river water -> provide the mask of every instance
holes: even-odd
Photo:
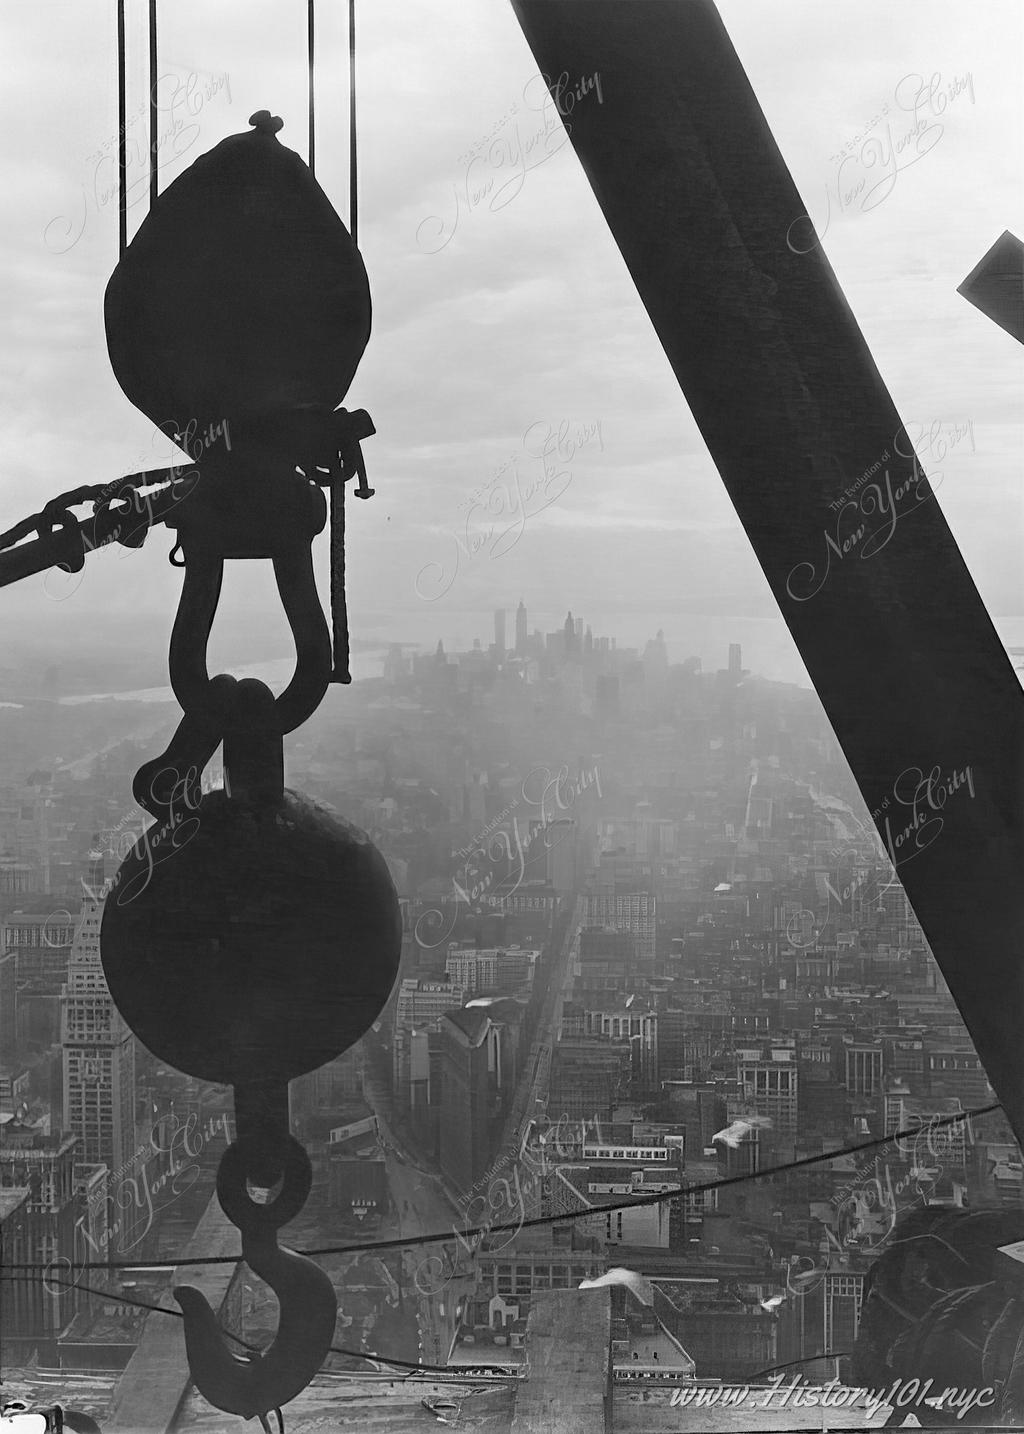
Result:
[[[68,706],[100,701],[127,701],[147,703],[174,703],[176,699],[170,685],[125,691],[68,696],[59,699],[60,704]],[[294,656],[259,662],[238,667],[232,674],[237,678],[256,678],[266,683],[276,694],[283,690],[293,675],[295,668]],[[353,681],[380,676],[387,648],[354,651],[349,659]]]

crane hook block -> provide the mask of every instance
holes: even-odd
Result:
[[[179,432],[218,433],[227,420],[233,444],[297,413],[331,413],[345,398],[370,335],[371,305],[367,275],[358,248],[304,161],[277,139],[282,121],[265,110],[251,116],[252,131],[225,139],[191,165],[160,196],[117,265],[105,292],[105,320],[109,358],[118,383],[133,405],[164,429],[171,420]]]

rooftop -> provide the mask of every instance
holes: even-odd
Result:
[[[338,1428],[389,1434],[423,1434],[437,1418],[425,1400],[444,1400],[437,1413],[461,1429],[497,1434],[664,1434],[668,1430],[707,1434],[726,1431],[883,1428],[890,1411],[887,1405],[871,1406],[862,1391],[802,1378],[798,1371],[785,1371],[773,1380],[746,1387],[688,1378],[682,1370],[663,1369],[640,1386],[628,1361],[618,1376],[612,1371],[612,1292],[607,1288],[532,1292],[525,1347],[526,1376],[407,1376],[392,1371],[321,1374],[284,1411],[289,1434],[325,1434]],[[99,1420],[106,1433],[156,1434],[237,1434],[241,1421],[212,1408],[188,1383],[180,1321],[151,1314],[143,1342],[116,1389],[117,1376],[74,1371],[5,1370],[6,1392],[44,1406],[59,1401]],[[187,1272],[197,1285],[212,1273],[223,1282],[230,1267],[200,1267]],[[501,1365],[513,1363],[513,1350],[501,1349]],[[722,1407],[725,1391],[735,1389],[730,1407]],[[151,1330],[157,1332],[158,1344],[145,1345]],[[822,1409],[822,1394],[829,1392],[829,1405]],[[211,1230],[202,1232],[209,1250]]]
[[[492,1434],[510,1434],[514,1393],[511,1382],[482,1387],[479,1383],[406,1381],[399,1377],[321,1375],[286,1408],[287,1434],[323,1434],[339,1428],[388,1434],[421,1434],[438,1425],[422,1401],[436,1396],[457,1405],[457,1429]],[[244,1428],[241,1421],[211,1408],[195,1391],[188,1392],[175,1425],[175,1434],[236,1434]],[[441,1411],[456,1423],[456,1410]]]
[[[479,1045],[485,1037],[489,1018],[485,1011],[477,1007],[447,1011],[443,1018],[469,1039],[472,1044]]]

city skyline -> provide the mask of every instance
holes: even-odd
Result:
[[[998,238],[1012,258],[1024,234],[1024,10],[1012,0],[928,3],[712,0],[578,0],[413,0],[289,10],[271,0],[104,7],[45,0],[0,15],[7,62],[0,529],[9,535],[0,594],[0,1402],[68,1409],[67,1426],[128,1434],[202,1434],[251,1417],[289,1427],[547,1431],[873,1426],[1018,1418],[1024,1366],[1024,1113],[1013,1046],[1021,830],[1013,745],[1024,710],[998,644],[1024,684],[1023,419],[1014,316],[976,307],[959,290]],[[196,471],[153,500],[145,474]],[[124,528],[125,474],[143,527]]]
[[[443,610],[446,641],[456,639],[461,610],[489,611],[495,592],[570,593],[599,623],[640,604],[667,629],[689,610],[703,623],[738,616],[772,625],[780,675],[800,678],[788,633],[568,145],[516,183],[512,162],[474,165],[510,202],[464,212],[451,243],[430,254],[416,240],[429,215],[446,216],[480,137],[496,132],[516,104],[523,143],[547,122],[523,97],[536,68],[505,0],[487,0],[452,34],[443,0],[411,0],[398,61],[394,25],[372,8],[362,24],[362,141],[370,158],[363,168],[362,238],[374,290],[375,328],[351,401],[373,413],[378,432],[364,447],[375,498],[349,515],[348,583],[352,635],[420,640],[421,608]],[[936,493],[994,621],[1015,620],[1014,646],[1024,641],[1024,602],[1016,557],[1022,436],[1012,341],[956,294],[956,287],[1004,228],[1020,232],[1020,91],[1015,70],[1020,9],[993,1],[991,26],[977,27],[952,0],[933,0],[924,34],[913,6],[895,13],[879,0],[843,9],[841,64],[833,52],[834,28],[811,3],[795,0],[768,23],[757,9],[727,0],[721,12],[813,219],[832,209],[823,243],[929,474],[943,476]],[[102,481],[161,460],[151,427],[125,402],[108,368],[98,301],[116,257],[116,219],[101,158],[117,124],[113,90],[113,31],[83,10],[66,12],[63,59],[47,43],[54,11],[46,5],[6,18],[13,63],[7,95],[34,142],[32,162],[12,150],[2,160],[10,208],[7,323],[22,360],[4,379],[7,526],[74,481]],[[234,3],[199,21],[188,8],[163,17],[162,135],[180,118],[190,74],[198,77],[185,141],[166,144],[161,185],[270,101],[285,118],[282,142],[304,153],[304,62],[300,37],[267,0],[238,27]],[[4,591],[10,620],[31,622],[40,646],[57,643],[77,606],[93,621],[127,608],[158,630],[178,588],[161,533],[137,553],[93,553],[83,574],[41,576]],[[871,172],[865,129],[886,104],[894,146],[916,118],[910,76],[938,73],[941,93],[919,99],[929,148],[861,211]],[[530,499],[518,541],[509,535],[512,459],[526,494],[543,434],[568,428],[557,467],[573,480],[547,508]],[[335,94],[320,107],[320,177],[340,213],[345,215],[345,126]],[[220,620],[253,611],[275,628],[268,576],[256,563],[228,575]],[[344,25],[335,17],[322,21],[318,52],[322,66],[344,68]],[[415,587],[424,564],[441,564],[447,582],[458,550],[461,567],[443,596],[427,603]],[[135,114],[144,72],[142,35],[133,33],[129,77]],[[549,364],[536,340],[556,331],[572,363]],[[56,65],[74,134],[47,100]],[[797,40],[811,59],[798,84],[783,61]],[[842,173],[861,194],[848,204],[836,193],[837,158],[851,157]],[[144,184],[133,189],[130,234],[145,214]],[[50,294],[56,284],[65,298],[58,338]],[[319,541],[315,563],[326,592],[326,541]],[[602,342],[591,341],[599,293]],[[426,102],[431,124],[408,123]],[[753,656],[753,632],[738,638]]]
[[[913,1214],[949,1218],[970,1207],[1014,1212],[1024,1204],[1024,1163],[1002,1117],[967,1118],[993,1101],[988,1080],[813,691],[746,680],[741,644],[725,646],[712,669],[670,664],[658,640],[633,654],[589,632],[586,614],[567,607],[538,642],[524,593],[528,682],[508,681],[496,642],[449,663],[428,647],[392,664],[385,681],[350,688],[344,725],[314,729],[289,754],[289,777],[361,825],[385,856],[402,908],[402,968],[376,1032],[329,1066],[292,1084],[291,1125],[314,1159],[315,1193],[296,1243],[405,1238],[408,1254],[384,1272],[344,1262],[335,1275],[353,1346],[401,1360],[519,1368],[548,1301],[607,1280],[626,1262],[653,1299],[657,1325],[616,1294],[615,1389],[704,1388],[798,1359],[809,1387],[835,1371],[823,1352],[856,1342],[871,1266],[899,1255],[898,1223]],[[210,1204],[228,1093],[157,1063],[118,1022],[97,965],[98,912],[88,892],[138,829],[123,803],[140,747],[133,740],[70,768],[37,768],[0,787],[0,902],[6,958],[0,961],[0,1028],[15,1031],[13,1064],[0,1060],[0,1201],[12,1250],[44,1236],[55,1259],[124,1254],[143,1265],[150,1298],[162,1290],[161,1257],[176,1258]],[[103,1322],[81,1279],[59,1302],[7,1301],[7,1345],[51,1358],[59,1340],[84,1342],[95,1360]],[[115,1133],[113,1045],[136,1063],[134,1110]],[[416,1247],[417,1236],[447,1230],[471,1258],[451,1265]],[[52,1171],[63,1193],[45,1218],[26,1204],[37,1171]],[[756,1177],[802,1153],[818,1160],[811,1184],[796,1170],[763,1188]],[[134,1400],[146,1389],[145,1359],[103,1387]],[[840,1150],[903,1130],[914,1136],[858,1160]],[[480,615],[481,639],[514,633],[503,607]],[[271,1330],[253,1285],[242,1304],[247,1330]],[[119,1325],[129,1349],[143,1339],[146,1312],[135,1309]],[[573,1218],[567,1236],[524,1221],[557,1214]]]

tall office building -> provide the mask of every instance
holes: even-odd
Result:
[[[469,1008],[443,1016],[440,1023],[442,1056],[441,1079],[440,1162],[445,1175],[461,1193],[471,1191],[491,1160],[492,1131],[495,1113],[492,1085],[493,1044],[488,1038],[490,1023],[485,1011],[479,1008]]]
[[[105,1164],[110,1172],[120,1171],[130,1160],[136,1146],[134,1116],[135,1058],[134,1037],[113,1003],[100,962],[100,929],[104,902],[87,896],[73,942],[67,982],[61,998],[61,1042],[63,1050],[63,1105],[65,1126],[78,1137],[77,1160],[93,1164]]]
[[[494,609],[494,639],[495,655],[499,661],[504,657],[506,650],[506,615],[504,609]]]
[[[729,644],[728,669],[729,673],[739,677],[742,673],[741,652],[741,644]]]
[[[767,1046],[761,1049],[737,1049],[737,1076],[744,1105],[758,1114],[770,1118],[777,1133],[794,1135],[798,1128],[798,1071],[792,1049]]]
[[[482,1007],[470,1007],[446,1012],[440,1019],[440,1166],[446,1178],[463,1195],[477,1190],[493,1157],[508,1102],[515,1088],[517,1033],[507,1021],[493,1020]]]
[[[515,648],[517,656],[526,656],[528,638],[527,615],[527,610],[521,599],[516,610],[515,627]]]

